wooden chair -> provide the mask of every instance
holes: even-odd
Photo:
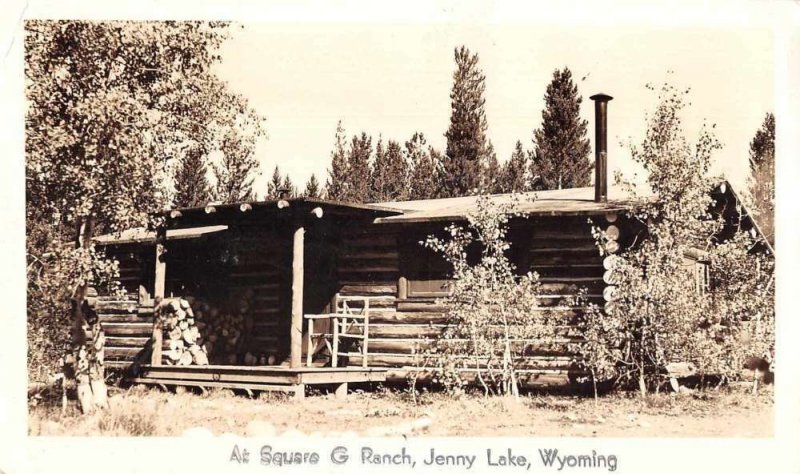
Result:
[[[362,362],[362,367],[367,367],[369,328],[369,316],[370,310],[369,297],[341,296],[337,294],[332,301],[333,312],[326,314],[308,314],[304,316],[308,321],[306,365],[310,367],[312,365],[313,351],[315,340],[323,339],[327,348],[331,354],[331,367],[337,367],[339,357],[352,354],[341,350],[344,340],[355,340],[360,341]],[[331,332],[315,332],[315,321],[330,320]],[[359,327],[362,331],[358,332]]]

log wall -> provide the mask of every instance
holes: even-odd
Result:
[[[424,288],[424,278],[430,278],[433,283],[445,277],[442,262],[424,260],[431,254],[417,243],[445,226],[440,224],[428,226],[389,226],[371,225],[343,233],[338,264],[341,294],[357,296],[382,296],[379,308],[370,312],[368,366],[389,368],[388,380],[402,381],[426,365],[420,354],[440,336],[446,327],[446,308],[432,295],[426,295],[424,291],[408,293],[405,298],[398,297],[407,293],[397,286],[402,277],[416,283],[418,288]],[[539,274],[543,292],[539,302],[543,311],[551,311],[564,317],[564,325],[555,342],[563,343],[580,340],[571,324],[585,308],[584,303],[576,304],[574,300],[581,287],[587,291],[588,302],[602,303],[603,273],[602,259],[596,246],[586,217],[560,217],[513,222],[508,237],[512,243],[511,258],[521,271],[534,271]],[[534,384],[565,383],[575,372],[571,366],[571,354],[536,350],[537,341],[520,341],[535,344],[521,372]],[[351,365],[360,365],[363,357],[354,350],[347,362]],[[421,264],[424,268],[411,268],[420,265],[420,255],[426,255]]]

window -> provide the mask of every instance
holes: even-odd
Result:
[[[695,289],[698,294],[705,294],[709,291],[710,283],[710,266],[708,261],[698,261],[694,263],[695,273]]]
[[[710,288],[710,262],[706,252],[695,248],[689,248],[684,253],[684,258],[687,266],[693,274],[695,290],[698,294],[706,294]]]

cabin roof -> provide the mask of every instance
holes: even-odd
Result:
[[[138,228],[127,229],[118,233],[114,233],[101,235],[94,238],[95,242],[101,244],[124,244],[147,243],[155,242],[156,237],[156,233],[143,227],[136,227]],[[215,225],[213,226],[208,226],[167,230],[167,240],[173,240],[197,238],[207,234],[219,232],[227,230],[229,226],[223,225]]]
[[[604,202],[594,202],[594,187],[587,187],[531,192],[515,194],[502,194],[492,195],[492,199],[498,204],[507,203],[512,204],[512,211],[528,215],[559,216],[603,214],[607,212],[629,209],[638,202],[642,202],[652,198],[654,194],[645,186],[635,187],[636,197],[632,198],[628,188],[618,185],[608,187],[608,200]],[[435,221],[463,220],[474,210],[478,196],[378,203],[377,207],[401,210],[402,214],[377,218],[375,222],[384,224],[397,223],[409,223]]]

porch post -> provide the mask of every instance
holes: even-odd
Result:
[[[302,356],[303,305],[304,265],[304,239],[305,229],[301,220],[295,224],[293,238],[292,273],[292,295],[291,318],[290,341],[290,368],[301,368]]]
[[[166,263],[164,259],[166,239],[166,226],[160,225],[157,230],[155,252],[154,298],[156,306],[162,301],[165,295],[166,267]],[[161,365],[162,349],[162,332],[163,330],[159,321],[154,321],[152,340],[151,365]]]

